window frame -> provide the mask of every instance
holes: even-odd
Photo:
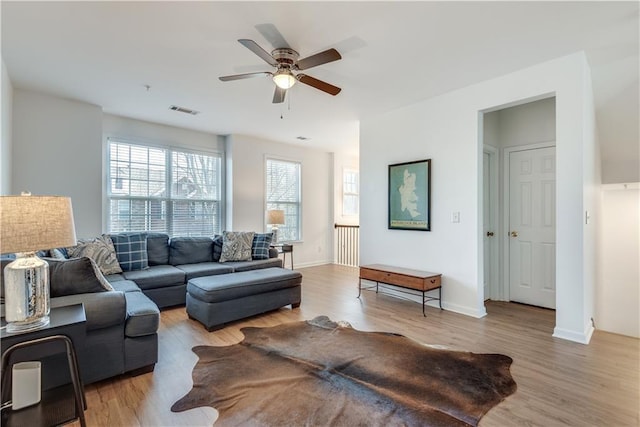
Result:
[[[303,238],[302,229],[303,231],[302,220],[302,208],[303,204],[302,197],[302,192],[303,162],[300,160],[271,155],[265,155],[263,176],[264,180],[264,201],[265,223],[265,231],[269,224],[266,224],[266,212],[270,209],[277,209],[282,207],[280,205],[295,205],[297,209],[296,217],[297,221],[296,227],[297,239],[285,239],[279,231],[278,243],[297,243],[302,242]],[[269,162],[273,161],[297,165],[297,188],[298,186],[297,202],[279,201],[269,201],[269,189],[268,178]],[[291,216],[285,211],[285,222]],[[271,207],[273,203],[279,206]]]
[[[112,229],[112,218],[111,207],[112,201],[119,200],[129,201],[143,200],[150,204],[157,201],[163,205],[164,229],[159,230],[150,226],[150,213],[145,213],[145,230],[131,230],[136,231],[163,232],[172,237],[184,234],[174,234],[176,223],[173,214],[174,203],[183,201],[196,202],[212,202],[217,205],[217,212],[213,213],[214,224],[212,226],[213,234],[221,234],[225,221],[226,202],[225,197],[225,153],[217,150],[210,150],[180,146],[164,145],[141,140],[115,136],[106,136],[105,141],[105,182],[103,186],[104,202],[104,228],[109,233],[125,232]],[[112,143],[158,150],[162,150],[164,155],[164,178],[165,194],[161,196],[137,196],[113,194],[111,185],[112,181],[111,170],[111,147]],[[173,194],[174,183],[172,179],[174,168],[173,153],[183,153],[213,157],[217,163],[216,192],[217,199],[213,198],[195,198],[191,199],[182,197]],[[191,232],[187,235],[195,237],[195,233]],[[215,222],[217,216],[217,231]],[[129,164],[133,163],[129,158]]]
[[[342,216],[347,217],[354,217],[359,216],[359,187],[360,181],[359,170],[354,168],[344,167],[342,174]],[[345,179],[348,173],[356,174],[356,192],[350,192],[346,191],[346,183]],[[356,209],[355,213],[349,213],[345,212],[345,207],[346,205],[345,200],[347,196],[355,197],[356,201]]]

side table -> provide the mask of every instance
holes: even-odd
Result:
[[[277,249],[279,253],[283,253],[283,267],[286,267],[286,264],[287,254],[290,254],[290,258],[291,260],[290,262],[292,271],[294,269],[293,258],[293,245],[291,244],[276,244],[271,246],[272,247]]]
[[[60,425],[76,419],[80,420],[81,425],[85,427],[84,411],[86,404],[75,348],[84,345],[86,330],[86,319],[83,304],[69,306],[50,309],[50,324],[37,330],[21,333],[9,333],[3,328],[0,333],[2,356],[2,403],[4,407],[6,402],[10,401],[11,387],[11,368],[13,364],[22,361],[39,359],[62,352],[66,352],[72,383],[43,391],[40,403],[15,411],[9,408],[2,408],[2,425],[8,427],[13,425],[46,426]]]

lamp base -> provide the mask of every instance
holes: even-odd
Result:
[[[36,318],[32,320],[7,323],[6,330],[9,333],[21,333],[28,332],[39,329],[46,326],[51,322],[49,316],[45,316],[40,318]]]
[[[6,332],[16,333],[29,331],[44,327],[49,323],[50,308],[49,303],[49,290],[48,263],[37,257],[34,252],[16,254],[18,258],[4,268],[5,300],[5,316],[7,323]]]

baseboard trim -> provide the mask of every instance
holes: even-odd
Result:
[[[575,342],[578,343],[588,345],[595,329],[591,324],[588,324],[584,332],[578,332],[565,329],[557,327],[554,328],[553,337]]]

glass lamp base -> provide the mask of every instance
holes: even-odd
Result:
[[[5,302],[5,318],[7,322],[6,332],[25,332],[40,328],[48,324],[50,311],[49,302],[48,264],[36,256],[33,252],[17,254],[17,259],[4,268]]]
[[[36,318],[31,320],[15,322],[7,323],[6,328],[7,333],[22,333],[31,331],[39,329],[48,325],[50,321],[49,316],[45,316],[40,318]]]

